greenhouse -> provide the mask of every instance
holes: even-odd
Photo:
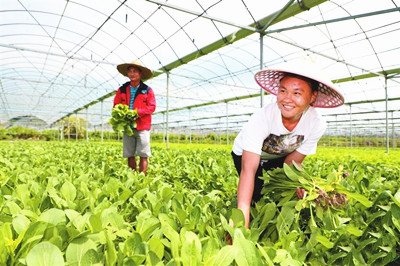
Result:
[[[1,0],[0,8],[0,265],[394,265],[400,261],[400,150],[400,0],[295,0],[277,1],[243,0],[85,0]],[[263,198],[251,207],[250,227],[237,206],[238,173],[230,156],[235,139],[255,112],[277,101],[277,97],[263,89],[254,77],[259,71],[309,63],[318,67],[344,100],[344,104],[334,108],[315,108],[326,122],[326,129],[319,140],[316,155],[304,158],[303,168],[292,165],[264,172]],[[144,81],[154,92],[156,105],[151,122],[151,154],[147,173],[130,169],[122,155],[124,132],[115,130],[110,122],[117,90],[130,79],[117,70],[118,65],[135,62],[152,70],[152,76]],[[307,194],[303,198],[295,194],[296,188],[305,188]],[[345,195],[345,207],[337,206],[337,197]],[[224,237],[232,236],[233,244]]]

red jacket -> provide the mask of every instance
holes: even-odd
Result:
[[[151,130],[151,118],[152,120],[151,114],[155,111],[156,107],[156,103],[155,96],[153,90],[141,81],[140,80],[140,85],[137,91],[133,106],[133,109],[137,109],[138,114],[139,116],[137,120],[136,119],[137,125],[137,130]],[[114,103],[113,107],[118,104],[123,104],[129,106],[131,96],[130,87],[130,82],[127,82],[118,89],[116,94],[114,98]]]

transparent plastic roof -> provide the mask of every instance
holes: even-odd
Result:
[[[178,130],[194,129],[238,131],[251,113],[262,105],[275,100],[271,95],[260,96],[260,89],[254,80],[254,74],[261,68],[273,67],[282,63],[306,59],[316,62],[336,85],[345,98],[346,104],[338,108],[320,110],[328,122],[328,129],[340,132],[348,131],[350,123],[361,134],[370,134],[371,130],[379,133],[384,129],[386,115],[391,126],[399,130],[400,114],[400,0],[271,1],[239,0],[133,1],[101,0],[70,1],[60,0],[2,0],[0,6],[0,122],[23,121],[39,120],[41,128],[54,126],[61,119],[70,115],[82,117],[92,125],[106,124],[109,117],[115,92],[127,79],[115,69],[118,64],[137,60],[154,71],[155,76],[144,82],[152,87],[156,95],[157,108],[153,118],[153,130],[164,130],[168,115],[168,127]]]

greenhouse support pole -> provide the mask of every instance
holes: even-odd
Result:
[[[396,146],[395,130],[395,126],[393,114],[394,113],[392,110],[391,114],[392,126],[392,148],[395,148]]]
[[[103,125],[104,127],[103,122],[103,101],[101,101],[101,142],[103,142],[103,135],[104,137],[103,133],[104,135],[103,129],[104,129]]]
[[[75,122],[75,134],[76,132],[75,140],[78,141],[78,129],[79,125],[77,111],[75,114],[75,119],[76,117]]]
[[[219,135],[218,133],[219,137],[219,143],[221,146],[222,140],[222,133],[219,129]],[[218,119],[220,125],[221,122],[221,117]]]
[[[263,66],[263,40],[264,34],[262,33],[260,33],[260,70],[262,70]],[[263,90],[260,86],[260,107],[263,107],[264,101],[263,93],[264,95]]]
[[[68,142],[70,139],[70,132],[71,134],[70,129],[70,116],[68,116]]]
[[[86,141],[88,142],[89,141],[88,128],[88,108],[86,108]]]
[[[192,141],[191,134],[191,108],[189,108],[189,143],[193,142]]]
[[[328,122],[326,132],[329,132],[329,134],[327,134],[328,140],[328,145],[330,148],[330,138],[331,140],[330,135],[330,127],[329,129],[330,124]]]
[[[265,34],[266,33],[264,33],[267,28],[274,23],[279,16],[283,14],[294,1],[295,0],[289,0],[282,9],[281,9],[273,14],[265,24],[261,30],[260,31],[260,70],[262,70],[263,66],[263,38]],[[260,88],[260,105],[262,108],[264,104],[264,100],[263,98],[264,92],[262,88]],[[301,9],[301,5],[300,4],[304,4],[301,2],[299,4]]]
[[[352,149],[353,145],[352,126],[352,106],[351,104],[349,105],[350,109],[350,146]]]
[[[386,124],[386,153],[389,153],[389,132],[388,109],[388,99],[387,82],[387,77],[385,74],[385,106]]]
[[[371,132],[369,144],[369,148],[372,144],[373,136],[373,133]]]
[[[337,115],[335,116],[336,122],[335,133],[336,137],[335,135],[336,139],[336,148],[338,145],[338,130],[337,119]]]
[[[196,136],[196,143],[199,143],[199,137],[200,131],[198,130],[196,134],[195,132]],[[198,129],[198,120],[195,120],[195,125],[196,123],[195,128]]]
[[[162,138],[164,144],[166,141],[166,126],[165,117],[165,113],[163,113],[163,124],[162,124],[163,126],[162,131],[163,135]]]
[[[166,148],[169,149],[169,71],[167,71],[166,74],[167,74],[166,95]]]
[[[60,140],[64,140],[64,135],[65,121],[62,121],[62,126],[60,130]]]
[[[228,127],[229,123],[228,118],[228,102],[226,102],[226,133],[227,145],[229,145],[229,136]]]

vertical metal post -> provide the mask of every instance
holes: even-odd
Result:
[[[101,142],[103,142],[103,135],[104,137],[103,133],[104,135],[103,128],[104,130],[103,126],[104,128],[103,121],[103,101],[101,101]]]
[[[64,140],[64,134],[65,122],[63,119],[62,124],[60,131],[61,131],[60,134],[60,140]]]
[[[70,116],[68,116],[68,142],[70,139],[70,132],[71,134],[70,129]]]
[[[386,153],[389,153],[389,132],[388,109],[388,99],[387,82],[387,78],[385,75],[385,106],[386,130]]]
[[[165,113],[163,113],[163,123],[162,134],[163,132],[162,138],[164,144],[166,141],[166,126],[165,117]]]
[[[193,142],[192,141],[191,130],[191,108],[189,108],[189,143]]]
[[[198,130],[196,134],[196,141],[197,139],[196,143],[200,143],[199,142],[200,131]],[[196,123],[195,128],[198,129],[198,120],[195,120]]]
[[[329,129],[330,123],[328,123],[327,126],[327,130],[326,130],[329,134],[327,134],[328,140],[328,145],[330,148],[330,140],[331,140],[330,136],[331,132],[330,134],[330,128]]]
[[[167,76],[166,93],[166,148],[169,149],[169,71],[166,72]]]
[[[338,145],[338,128],[337,115],[335,116],[336,118],[335,117],[336,121],[336,134],[335,132],[336,138],[336,148]]]
[[[262,33],[260,33],[260,71],[263,67],[263,40],[264,34]],[[264,103],[264,99],[263,95],[264,93],[262,88],[260,86],[260,107],[263,107]]]
[[[393,115],[394,111],[391,112],[392,122],[392,148],[395,148],[396,147],[396,143],[395,126],[394,119]]]
[[[75,140],[78,141],[78,132],[79,134],[78,130],[79,124],[77,113],[75,113],[75,119],[76,117],[75,124],[75,131],[76,135]]]
[[[371,131],[369,145],[367,146],[371,146],[373,139],[373,134]]]
[[[222,132],[223,131],[219,130],[219,135],[218,133],[219,137],[219,143],[221,146],[222,141],[221,143],[222,139]],[[219,123],[221,123],[221,117],[217,120],[219,120]]]
[[[88,126],[88,108],[86,108],[86,141],[88,142],[89,141]]]
[[[350,146],[352,149],[353,145],[352,130],[352,106],[351,104],[349,105],[350,109]]]
[[[227,145],[229,145],[229,134],[228,127],[229,123],[228,118],[228,102],[226,102],[226,133]]]

